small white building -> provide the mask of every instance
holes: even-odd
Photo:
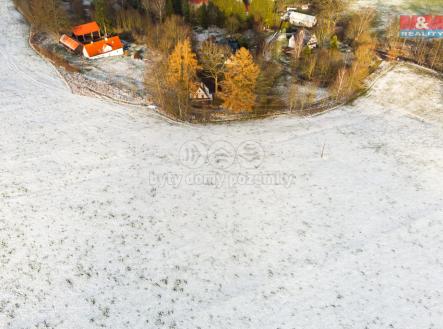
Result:
[[[190,97],[193,100],[207,101],[211,101],[213,100],[213,96],[210,92],[208,87],[202,82],[200,82],[196,91],[191,94]]]
[[[288,8],[287,12],[280,18],[285,21],[289,21],[289,23],[295,26],[310,28],[314,27],[316,25],[317,21],[316,17],[314,16],[301,13],[294,11],[293,8]]]

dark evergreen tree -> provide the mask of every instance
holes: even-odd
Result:
[[[211,2],[209,2],[207,8],[207,18],[208,24],[209,26],[213,25],[220,26],[224,26],[224,15],[217,6],[216,6]]]
[[[166,3],[165,9],[166,15],[167,16],[169,16],[175,13],[174,9],[173,0],[167,0]]]
[[[191,12],[190,7],[188,1],[189,0],[182,0],[181,3],[182,15],[185,19],[185,21],[190,22],[191,18]]]
[[[208,22],[207,7],[205,3],[198,8],[196,17],[197,19],[197,24],[203,27],[203,28],[207,28],[208,26]]]
[[[172,0],[173,10],[174,8],[174,13],[177,15],[183,15],[183,8],[182,1],[180,0]]]
[[[110,17],[109,12],[109,5],[107,1],[105,0],[95,0],[93,1],[94,9],[94,17],[97,22],[103,31],[108,31],[111,27],[111,22],[109,18]]]

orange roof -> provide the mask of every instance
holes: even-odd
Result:
[[[87,44],[84,45],[84,49],[88,53],[89,57],[94,57],[108,52],[122,48],[123,48],[123,46],[119,37],[117,36],[113,37],[107,38],[107,40],[103,39],[93,43]]]
[[[73,27],[72,31],[75,36],[78,36],[90,34],[94,32],[99,32],[100,30],[99,26],[98,26],[97,22],[94,21],[92,22],[80,25]]]
[[[64,45],[73,51],[75,51],[81,44],[75,40],[64,34],[63,34],[60,39],[59,41]]]

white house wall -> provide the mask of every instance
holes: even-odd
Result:
[[[97,59],[102,58],[115,56],[119,56],[123,55],[123,48],[118,49],[105,53],[92,57],[91,58],[84,47],[83,52],[83,54],[86,58],[91,59]]]

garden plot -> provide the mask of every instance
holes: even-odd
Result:
[[[35,38],[38,44],[50,50],[66,60],[74,67],[78,68],[81,72],[77,73],[67,72],[61,69],[60,72],[69,83],[75,92],[82,94],[91,94],[92,91],[102,95],[110,97],[120,101],[141,105],[149,104],[150,95],[147,93],[144,82],[145,71],[147,75],[152,66],[155,65],[156,55],[144,46],[131,45],[127,51],[131,55],[89,60],[80,55],[73,54],[65,49],[59,44],[54,44],[53,40],[44,35],[40,35]],[[133,58],[135,53],[140,54],[141,58]]]

